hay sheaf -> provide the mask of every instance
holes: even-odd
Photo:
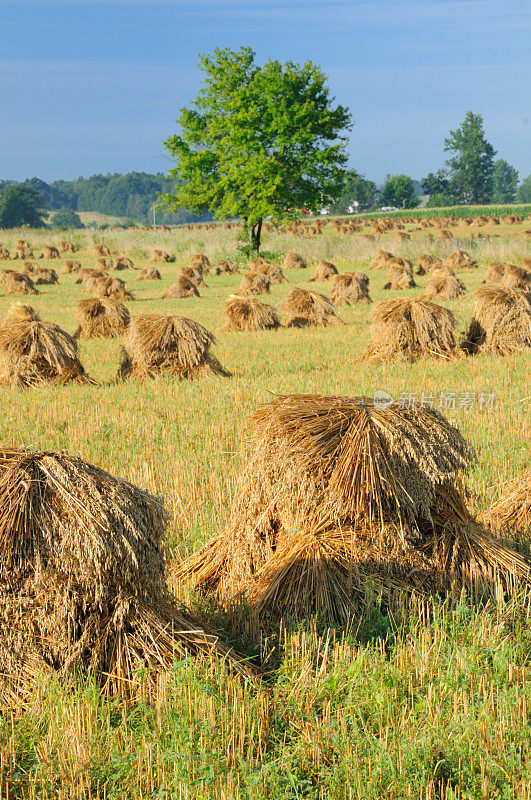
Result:
[[[161,249],[155,249],[152,255],[149,260],[150,263],[165,263],[175,261],[175,257],[172,258],[167,252]]]
[[[180,270],[179,277],[191,283],[196,287],[202,286],[206,286],[206,285],[203,279],[203,275],[200,268],[191,266],[187,267],[184,267]]]
[[[110,256],[111,254],[110,250],[108,246],[103,244],[95,244],[92,249],[92,253],[97,256]]]
[[[293,251],[289,251],[286,255],[283,262],[282,267],[284,269],[303,269],[307,267],[306,262],[302,256]]]
[[[318,264],[315,271],[313,277],[309,280],[312,282],[323,282],[331,279],[338,274],[338,270],[334,264],[325,260],[321,260]]]
[[[250,298],[240,297],[236,295],[230,295],[226,302],[224,309],[224,323],[223,330],[231,332],[252,331],[274,329],[280,327],[280,318],[276,309],[271,306]]]
[[[475,303],[471,322],[461,347],[468,353],[487,352],[506,355],[531,348],[531,294],[518,290],[499,287],[483,287],[474,292]]]
[[[58,249],[54,246],[50,246],[46,245],[47,246],[43,246],[41,254],[39,257],[41,259],[55,259],[60,258],[60,253]]]
[[[380,269],[387,268],[388,261],[394,258],[393,254],[387,251],[384,251],[380,249],[377,253],[375,258],[372,262],[371,267],[373,269]]]
[[[488,266],[483,283],[490,284],[495,284],[499,283],[504,274],[505,270],[506,264],[505,262],[494,261]]]
[[[190,280],[188,278],[181,275],[176,283],[166,289],[162,296],[163,299],[183,299],[193,297],[199,297],[200,295],[196,285]]]
[[[212,375],[230,376],[210,351],[215,341],[214,335],[200,324],[187,318],[168,314],[148,314],[133,317],[124,338],[121,360],[118,376],[122,379],[131,377],[142,380],[162,374],[183,379],[198,379]]]
[[[138,281],[153,280],[161,280],[161,275],[158,269],[152,266],[148,266],[140,271],[137,279]]]
[[[432,255],[427,254],[423,254],[418,258],[417,265],[417,269],[416,271],[418,275],[424,275],[431,272],[435,269],[442,266],[442,261],[439,257]]]
[[[85,372],[79,358],[76,340],[56,324],[41,321],[34,309],[19,302],[11,307],[6,315],[0,322],[0,385],[25,388],[37,387],[46,383],[65,384],[69,382],[86,383],[94,383]]]
[[[412,266],[410,262],[401,258],[393,258],[388,260],[387,265],[387,282],[384,287],[385,290],[402,290],[415,287],[416,285],[413,276]]]
[[[238,265],[225,259],[219,259],[215,267],[215,275],[228,274],[235,274],[240,272]]]
[[[323,295],[316,292],[295,288],[288,295],[283,305],[284,317],[284,326],[289,327],[326,326],[330,324],[343,322],[335,313],[332,302]]]
[[[398,589],[424,593],[458,591],[464,586],[490,585],[500,580],[509,592],[518,579],[529,583],[530,567],[526,560],[489,535],[466,508],[458,473],[474,461],[474,453],[456,428],[430,407],[402,408],[396,402],[381,410],[368,397],[296,396],[277,397],[253,414],[252,449],[236,493],[228,525],[177,571],[176,580],[214,593],[220,603],[228,608],[244,599],[262,622],[273,616],[288,622],[315,615],[329,623],[347,624],[359,610],[369,585],[386,594]]]
[[[190,261],[190,266],[196,268],[202,275],[206,275],[210,273],[211,265],[209,258],[204,254],[194,254]]]
[[[65,241],[61,241],[59,245],[59,249],[58,247],[60,253],[73,253],[75,252],[75,248],[72,242]]]
[[[71,274],[77,272],[81,269],[81,262],[74,260],[69,259],[64,262],[63,269],[61,270],[62,274]]]
[[[128,290],[127,290],[123,281],[117,278],[108,276],[100,276],[95,278],[91,286],[91,290],[96,297],[103,298],[111,297],[117,300],[124,301],[130,301],[134,300],[134,295]]]
[[[42,671],[55,673],[59,678],[81,673],[96,679],[105,693],[133,698],[139,687],[138,673],[147,667],[156,671],[169,671],[176,658],[216,654],[226,659],[229,667],[249,678],[253,674],[240,657],[207,630],[181,605],[177,605],[167,589],[163,540],[167,515],[159,498],[86,462],[64,453],[40,452],[0,447],[0,653],[1,661],[0,696],[4,703],[29,691]]]
[[[336,305],[353,305],[359,303],[372,303],[369,293],[369,278],[365,273],[352,271],[332,276],[330,283],[330,301]]]
[[[458,354],[454,335],[455,321],[452,312],[429,301],[406,298],[396,298],[375,303],[372,310],[370,327],[371,341],[361,360],[372,364],[382,361],[402,360],[412,363],[422,357],[453,358]]]
[[[501,275],[500,285],[505,288],[514,289],[518,289],[527,292],[531,291],[531,272],[525,268],[510,264],[505,264],[505,268],[502,277]]]
[[[270,292],[271,281],[267,275],[253,272],[247,272],[244,276],[240,284],[238,291],[240,295],[254,295],[269,294]]]
[[[55,285],[59,283],[57,272],[55,270],[47,268],[37,268],[33,273],[32,279],[36,285]]]
[[[118,301],[112,298],[89,298],[80,301],[77,307],[77,315],[78,326],[73,338],[86,338],[86,339],[121,336],[127,328],[130,322],[130,314],[127,308]]]
[[[115,270],[119,270],[134,269],[134,265],[131,259],[127,257],[119,256],[116,261],[114,267]]]
[[[462,296],[466,290],[465,284],[452,272],[438,269],[434,269],[427,282],[421,299],[426,300],[431,300],[435,299],[442,300],[450,300]]]
[[[2,270],[0,273],[0,284],[4,289],[6,294],[17,295],[37,295],[41,293],[36,289],[32,279],[27,275],[11,270]]]
[[[458,250],[452,253],[447,259],[445,263],[447,266],[454,270],[459,269],[468,269],[477,267],[477,263],[473,261],[470,255],[464,251]]]
[[[531,470],[528,469],[512,481],[501,487],[499,499],[485,512],[480,516],[483,521],[495,530],[505,531],[515,534],[527,534],[531,528]]]
[[[0,246],[0,260],[10,260],[10,255],[9,251],[6,247],[2,246]]]
[[[249,274],[263,275],[268,278],[272,285],[279,285],[288,282],[283,273],[282,268],[263,259],[254,259],[252,268],[251,266],[248,273]]]

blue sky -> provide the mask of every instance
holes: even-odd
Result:
[[[406,173],[418,179],[444,164],[443,140],[470,109],[483,115],[487,137],[498,152],[519,170],[521,178],[531,172],[531,71],[530,66],[531,8],[527,0],[356,0],[352,2],[314,0],[273,0],[269,2],[234,0],[65,0],[61,2],[0,0],[0,178],[21,179],[35,175],[47,180],[110,172],[166,171],[171,165],[160,142],[174,131],[178,110],[192,100],[202,81],[196,57],[217,47],[252,46],[261,62],[269,57],[300,62],[312,60],[326,71],[335,99],[350,108],[355,123],[349,145],[351,164],[372,179],[382,181],[387,174]]]

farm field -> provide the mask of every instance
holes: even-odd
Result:
[[[264,632],[261,641],[236,641],[248,656],[274,664],[265,689],[246,685],[226,675],[223,665],[176,661],[172,674],[159,680],[155,697],[128,704],[102,698],[91,683],[61,685],[43,676],[24,712],[5,716],[0,723],[0,794],[14,798],[407,798],[530,798],[531,644],[527,618],[528,599],[519,597],[509,604],[479,608],[468,602],[398,598],[390,609],[374,597],[349,631],[323,632],[314,621],[296,631]],[[344,325],[238,333],[223,332],[223,307],[228,295],[237,293],[245,268],[236,229],[194,227],[168,231],[132,230],[85,231],[63,234],[28,230],[2,232],[0,244],[12,250],[19,235],[27,239],[38,257],[41,246],[69,239],[79,250],[39,264],[58,271],[60,284],[39,286],[39,296],[9,297],[0,286],[0,318],[16,300],[31,304],[41,316],[74,333],[76,303],[88,296],[74,274],[60,274],[67,257],[94,268],[93,244],[107,244],[112,254],[130,257],[136,269],[117,272],[135,298],[126,304],[132,316],[155,312],[179,314],[201,323],[217,336],[213,353],[233,376],[181,382],[162,377],[148,382],[115,382],[122,347],[119,339],[80,340],[80,360],[97,385],[51,386],[28,391],[1,388],[0,441],[5,445],[68,452],[163,497],[171,518],[167,529],[167,559],[171,570],[225,525],[248,448],[247,416],[275,394],[373,395],[380,390],[406,402],[430,402],[461,430],[479,456],[466,481],[474,510],[481,513],[498,496],[499,486],[529,468],[529,355],[522,353],[504,357],[484,354],[452,360],[423,359],[415,363],[363,364],[360,359],[369,342],[369,303],[334,308]],[[280,308],[294,285],[328,295],[328,282],[309,282],[320,259],[332,261],[338,269],[367,272],[371,299],[421,296],[429,276],[415,276],[416,288],[384,291],[387,270],[370,268],[379,248],[413,262],[426,253],[446,258],[457,248],[467,251],[479,267],[456,271],[467,289],[463,297],[440,303],[455,314],[457,333],[466,331],[472,315],[473,291],[481,286],[490,262],[501,261],[519,265],[531,255],[528,219],[519,225],[488,225],[472,231],[458,224],[447,241],[406,224],[410,239],[400,241],[395,230],[368,240],[361,232],[341,236],[328,225],[319,236],[264,232],[262,246],[266,258],[281,265],[287,251],[296,251],[307,261],[307,269],[284,270],[287,281],[257,299]],[[161,299],[194,253],[239,262],[241,274],[207,275],[199,298]],[[175,255],[175,262],[157,264],[162,281],[136,280],[156,247]],[[229,621],[216,613],[215,623],[224,636],[232,636]],[[173,591],[186,602],[199,603],[176,584]],[[21,261],[3,261],[0,268],[20,269]]]

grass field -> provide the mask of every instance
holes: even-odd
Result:
[[[423,798],[531,798],[531,641],[524,599],[502,608],[473,608],[464,597],[460,603],[398,599],[392,614],[375,597],[351,631],[323,634],[315,625],[244,647],[267,656],[278,666],[265,692],[228,679],[222,666],[182,661],[160,683],[155,701],[126,706],[101,698],[91,684],[65,686],[42,679],[25,713],[6,713],[0,723],[0,793],[2,797],[55,798]],[[216,355],[234,376],[183,384],[162,378],[148,383],[112,384],[119,360],[120,340],[83,341],[79,346],[85,369],[102,385],[46,388],[25,392],[1,389],[0,442],[40,450],[66,450],[163,496],[172,519],[168,531],[168,559],[171,563],[191,553],[225,523],[247,447],[246,417],[273,393],[373,394],[384,389],[396,398],[431,399],[461,430],[478,451],[478,462],[466,482],[478,512],[496,496],[496,486],[529,466],[529,358],[523,354],[504,358],[484,355],[445,363],[429,359],[412,365],[357,363],[368,341],[369,305],[336,308],[345,324],[322,329],[230,334],[221,332],[223,301],[238,288],[242,275],[208,276],[200,298],[162,301],[161,296],[195,252],[205,252],[212,261],[237,256],[236,231],[206,230],[77,232],[65,237],[48,232],[4,231],[0,243],[11,248],[20,234],[35,247],[69,238],[82,248],[75,256],[85,266],[96,266],[91,244],[101,241],[142,269],[156,246],[175,254],[176,262],[159,265],[163,281],[137,282],[135,270],[118,272],[137,299],[127,305],[133,315],[160,310],[193,318],[217,334]],[[385,270],[368,269],[379,247],[415,261],[422,252],[445,256],[457,248],[466,249],[481,266],[457,272],[468,288],[466,296],[443,304],[456,315],[458,332],[465,330],[472,314],[472,291],[481,285],[488,262],[502,260],[520,265],[531,252],[525,224],[480,229],[498,238],[471,238],[465,227],[455,229],[456,240],[439,242],[423,231],[400,243],[392,233],[370,242],[358,234],[342,238],[329,232],[314,238],[265,233],[263,249],[279,261],[291,249],[308,259],[309,269],[286,271],[289,284],[274,287],[264,301],[279,306],[294,284],[327,294],[327,284],[308,283],[318,259],[332,260],[340,271],[355,269],[369,273],[371,299],[421,294],[427,277],[415,278],[419,286],[406,292],[384,292]],[[87,296],[73,275],[60,275],[59,286],[43,286],[41,295],[27,299],[42,316],[74,332],[76,302]],[[19,298],[0,296],[0,315]],[[61,261],[38,262],[60,271]],[[1,262],[0,267],[16,268],[18,262]]]

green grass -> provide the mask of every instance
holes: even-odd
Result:
[[[42,680],[24,714],[5,714],[0,725],[0,795],[5,797],[214,798],[521,798],[531,797],[529,752],[530,636],[521,602],[504,609],[474,609],[468,604],[416,603],[387,612],[374,600],[348,635],[329,642],[311,626],[284,638],[278,671],[269,678],[270,696],[229,679],[221,666],[179,662],[167,680],[161,679],[155,698],[126,707],[101,698],[89,683],[72,686]],[[369,305],[335,309],[347,324],[323,329],[231,334],[221,332],[223,300],[237,289],[241,276],[208,276],[199,299],[160,300],[162,293],[196,250],[206,252],[212,261],[235,253],[235,231],[117,231],[75,234],[86,249],[95,238],[131,258],[141,269],[155,246],[176,254],[176,263],[161,265],[162,282],[136,282],[136,272],[119,272],[137,299],[127,305],[133,315],[162,310],[195,318],[217,334],[216,356],[235,376],[181,384],[163,378],[142,384],[52,387],[29,392],[1,389],[0,442],[10,445],[68,451],[162,495],[169,510],[168,557],[170,561],[192,552],[225,523],[247,447],[246,418],[256,405],[281,392],[372,395],[376,390],[433,395],[437,404],[441,392],[455,392],[456,408],[445,411],[476,448],[480,459],[467,480],[476,510],[486,507],[500,484],[528,466],[528,358],[480,356],[449,363],[427,360],[413,364],[364,365],[357,362],[368,341]],[[385,271],[368,269],[378,246],[415,260],[422,251],[445,256],[459,245],[473,254],[481,267],[458,272],[467,286],[467,296],[444,304],[456,314],[458,332],[465,330],[471,315],[473,290],[481,285],[487,263],[497,258],[520,264],[531,247],[514,229],[502,228],[498,239],[433,242],[423,232],[400,244],[389,234],[374,242],[331,234],[301,238],[266,234],[263,247],[281,257],[289,248],[301,253],[313,264],[322,257],[334,261],[340,270],[368,270],[372,299],[402,294],[384,291]],[[43,317],[74,331],[76,302],[87,296],[72,276],[60,275],[60,286],[42,286],[42,294],[29,300]],[[119,340],[81,342],[81,357],[89,374],[105,385],[113,379],[119,361]],[[279,306],[293,285],[327,293],[327,285],[309,283],[311,268],[285,272],[291,284],[275,287],[265,301]],[[62,236],[29,231],[26,236],[32,244],[61,240]],[[495,408],[479,408],[479,394],[495,394]],[[75,256],[91,267],[96,260],[85,248]],[[465,409],[459,397],[474,392],[475,406]],[[0,296],[0,315],[18,298]],[[423,276],[408,294],[419,296],[427,279]],[[8,232],[1,243],[12,244],[20,232]],[[260,647],[265,654],[275,642],[263,640]],[[60,270],[61,262],[44,262]]]

